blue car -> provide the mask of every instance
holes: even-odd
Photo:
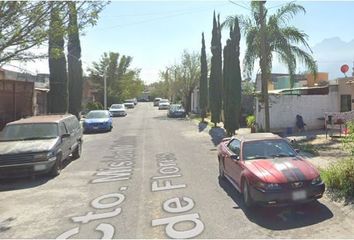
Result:
[[[83,124],[84,131],[85,133],[92,132],[111,131],[113,127],[112,122],[112,117],[109,111],[105,110],[93,110],[88,113],[85,118]]]

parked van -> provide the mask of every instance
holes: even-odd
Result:
[[[56,176],[60,174],[63,161],[71,155],[75,159],[80,158],[82,147],[82,128],[77,118],[73,115],[48,115],[44,116],[36,116],[8,123],[0,134],[0,178],[7,178],[11,177],[31,175],[47,173],[52,176]]]

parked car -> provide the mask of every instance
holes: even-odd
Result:
[[[127,108],[134,108],[135,106],[134,100],[133,99],[129,99],[124,101],[124,106]]]
[[[52,176],[58,176],[62,168],[62,162],[72,154],[74,159],[80,158],[82,147],[82,129],[77,118],[72,115],[50,115],[48,116],[37,116],[19,120],[14,122],[8,123],[3,130],[0,137],[0,177],[5,178],[48,173]]]
[[[310,163],[301,157],[290,145],[287,141],[274,134],[268,133],[250,133],[252,134],[240,135],[224,139],[218,146],[219,173],[221,178],[226,177],[235,188],[242,194],[246,206],[249,207],[254,204],[258,204],[270,206],[279,205],[284,205],[312,201],[321,198],[325,189],[325,185],[320,177],[319,171]]]
[[[172,104],[171,106],[170,104],[169,112],[168,110],[167,116],[171,118],[175,118],[173,117],[180,118],[185,118],[186,116],[186,112],[182,105],[180,104]]]
[[[93,132],[107,131],[111,131],[113,127],[112,121],[112,117],[111,113],[107,110],[93,110],[88,113],[83,121],[84,133]]]
[[[160,110],[169,109],[170,105],[170,104],[168,99],[161,99],[159,102],[158,109]]]
[[[160,101],[162,98],[155,98],[153,102],[153,106],[158,106]]]
[[[112,104],[110,108],[109,107],[109,112],[111,113],[113,117],[120,116],[126,116],[127,114],[124,104]]]

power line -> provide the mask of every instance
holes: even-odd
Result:
[[[182,12],[175,14],[165,16],[151,19],[141,21],[125,24],[121,24],[104,28],[99,28],[93,29],[93,31],[98,30],[107,30],[115,28],[123,27],[140,24],[151,22],[158,20],[170,18],[183,15],[192,14],[210,10],[211,6],[207,8],[199,11],[192,11]],[[222,5],[213,6],[213,8],[223,6],[229,5],[227,4],[220,4]]]
[[[243,8],[247,10],[252,11],[252,9],[244,6],[245,5],[242,5],[231,0],[228,1],[233,4]]]

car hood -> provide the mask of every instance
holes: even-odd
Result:
[[[166,105],[167,106],[171,104],[167,103],[159,103],[159,105]]]
[[[84,122],[89,124],[92,123],[101,123],[108,122],[109,120],[109,118],[98,118],[96,119],[85,119]]]
[[[244,163],[250,171],[260,179],[265,182],[272,183],[284,183],[298,181],[302,181],[311,180],[317,177],[319,173],[313,165],[300,157],[292,157],[288,158],[279,158],[271,159],[253,160],[249,160]]]
[[[0,142],[0,155],[11,154],[29,153],[40,152],[45,152],[51,150],[57,143],[59,139],[60,138],[55,138],[53,139],[34,140],[16,141]]]

